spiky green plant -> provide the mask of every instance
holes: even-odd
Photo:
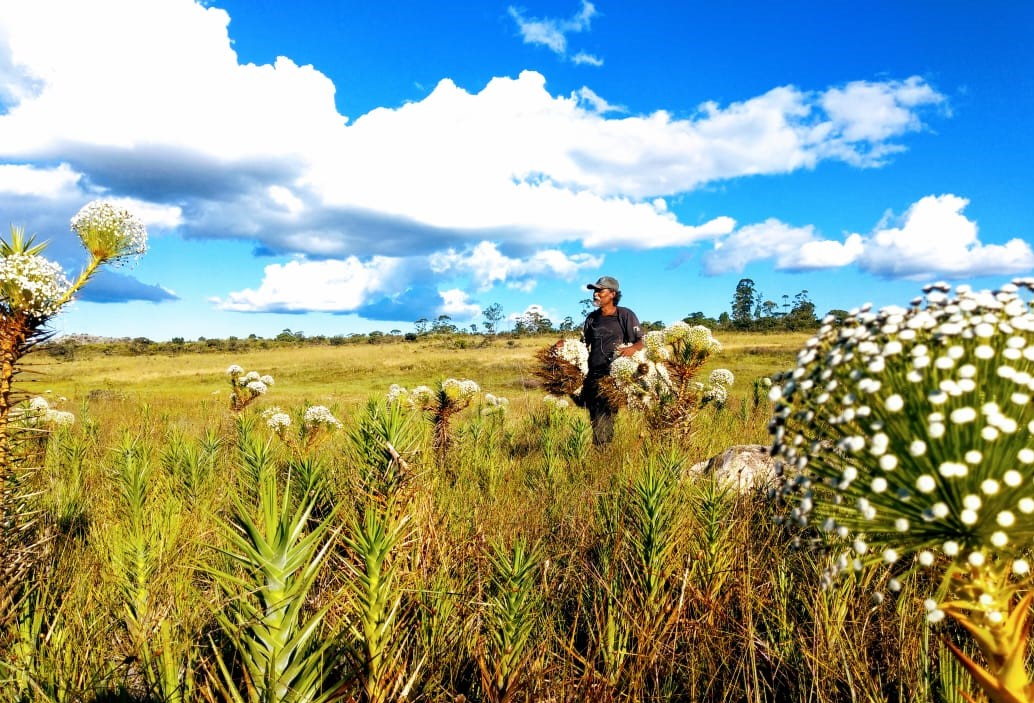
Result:
[[[366,703],[383,703],[407,698],[422,666],[422,662],[411,663],[406,656],[409,650],[408,627],[408,613],[402,611],[402,592],[398,584],[400,567],[398,552],[405,545],[411,534],[410,520],[405,516],[397,516],[393,508],[369,504],[352,520],[342,538],[348,552],[344,562],[351,577],[345,585],[353,619],[349,626],[350,636],[346,649],[360,678],[360,700]]]
[[[483,607],[483,638],[476,654],[481,676],[482,689],[487,699],[493,703],[510,703],[528,684],[529,668],[538,651],[531,636],[539,622],[541,604],[536,584],[542,556],[537,545],[529,545],[519,538],[509,550],[501,544],[494,544],[488,557],[491,568],[490,591]]]
[[[313,524],[309,519],[314,504],[311,497],[296,502],[288,485],[280,490],[275,472],[264,466],[256,466],[258,502],[256,517],[248,506],[238,501],[233,523],[224,523],[222,530],[231,547],[221,551],[241,567],[242,573],[212,568],[211,573],[226,597],[226,604],[214,613],[217,621],[232,644],[242,670],[242,679],[235,678],[230,667],[216,649],[222,694],[236,703],[314,703],[330,699],[335,686],[328,679],[330,670],[325,654],[334,642],[331,638],[322,639],[321,627],[329,603],[309,614],[305,603],[332,543],[330,518]]]
[[[360,497],[360,502],[368,498],[381,505],[390,501],[405,501],[413,477],[419,441],[419,431],[400,403],[385,403],[370,399],[353,420],[347,435],[346,456],[355,476],[354,494]]]

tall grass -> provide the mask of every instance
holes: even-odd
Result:
[[[793,534],[776,526],[764,489],[740,493],[688,468],[731,445],[766,442],[766,410],[753,404],[750,380],[789,365],[794,346],[789,340],[770,355],[732,352],[720,362],[743,379],[725,407],[704,409],[687,438],[653,437],[629,412],[621,412],[614,444],[595,449],[583,411],[545,406],[520,369],[530,347],[434,356],[440,368],[403,370],[405,359],[341,358],[338,364],[367,374],[362,398],[339,388],[333,368],[324,387],[310,383],[303,398],[288,389],[299,373],[287,358],[239,360],[277,375],[270,396],[232,418],[224,402],[212,402],[229,358],[201,358],[196,368],[212,368],[208,386],[182,373],[183,386],[156,393],[116,380],[120,392],[88,396],[103,360],[91,359],[87,369],[52,367],[54,387],[83,393],[79,423],[47,437],[43,469],[32,476],[41,519],[55,529],[43,574],[11,624],[0,632],[0,701],[322,701],[867,701],[956,700],[960,678],[939,649],[911,589],[877,604],[872,593],[888,591],[877,576],[860,574],[822,589],[822,556],[798,547]],[[390,382],[421,384],[452,373],[476,379],[484,389],[511,397],[508,414],[481,414],[477,403],[453,417],[452,438],[440,465],[427,418],[380,400]],[[292,410],[317,399],[334,405],[345,426],[304,457],[291,451],[265,425],[260,413],[267,401]],[[305,350],[299,364],[306,369],[327,358]],[[138,360],[123,360],[128,377],[140,372]]]

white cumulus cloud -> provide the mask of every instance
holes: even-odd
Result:
[[[493,242],[483,241],[461,253],[453,250],[433,254],[429,259],[431,270],[437,274],[467,273],[480,291],[490,290],[496,283],[507,283],[528,290],[533,287],[536,279],[544,276],[572,280],[582,269],[595,269],[602,265],[604,257],[585,254],[567,254],[557,249],[546,249],[538,251],[526,258],[515,258],[504,255]]]
[[[777,270],[796,271],[834,269],[853,264],[879,277],[921,280],[939,277],[957,278],[1028,273],[1034,266],[1034,251],[1026,241],[1016,237],[1003,244],[984,244],[979,240],[977,223],[967,218],[961,211],[970,203],[967,199],[951,194],[926,196],[910,206],[900,218],[887,217],[868,234],[851,233],[842,241],[823,239],[812,226],[795,227],[774,219],[741,227],[714,242],[713,249],[704,256],[704,272],[713,275],[742,270],[748,263],[769,259]]]
[[[967,218],[962,212],[969,203],[967,199],[951,194],[926,196],[910,206],[895,226],[880,226],[865,238],[865,249],[858,263],[865,270],[883,277],[921,279],[933,277],[961,277],[991,275],[1009,275],[1029,272],[1034,266],[1034,252],[1026,241],[1016,237],[1003,244],[984,244],[979,240],[977,223]]]
[[[397,290],[398,282],[395,276],[402,267],[402,260],[379,256],[365,263],[353,256],[343,260],[307,261],[291,261],[285,264],[273,264],[265,267],[263,279],[259,288],[232,292],[226,298],[213,301],[220,309],[247,312],[286,312],[317,311],[341,313],[355,311],[373,297]]]

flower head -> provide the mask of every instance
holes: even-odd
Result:
[[[21,312],[36,318],[48,318],[57,313],[70,284],[59,265],[37,254],[11,253],[0,258],[0,311],[9,314]]]
[[[342,424],[331,412],[327,407],[320,405],[315,405],[307,408],[304,414],[303,419],[305,425],[310,428],[315,427],[340,428]]]
[[[910,308],[860,309],[838,327],[826,323],[798,357],[797,366],[772,388],[774,452],[787,473],[780,495],[796,503],[795,519],[805,523],[813,512],[825,516],[834,529],[863,534],[897,559],[913,554],[932,555],[938,550],[950,560],[974,568],[973,559],[1017,559],[1034,544],[1034,522],[1024,508],[1034,508],[1034,469],[1022,459],[1034,446],[1034,405],[1014,402],[1013,395],[1030,391],[1034,361],[1034,314],[1013,284],[993,293],[961,287],[952,295],[946,286],[934,286]],[[932,556],[921,556],[920,565],[935,564]],[[1034,281],[1016,282],[1030,291]]]
[[[71,227],[78,235],[86,249],[98,260],[109,261],[119,264],[128,262],[131,258],[140,256],[147,251],[147,231],[143,223],[130,212],[106,201],[96,200],[85,205],[71,220]]]
[[[557,350],[558,356],[575,366],[581,371],[583,375],[588,373],[588,350],[584,343],[578,340],[572,339],[565,339],[562,344]]]
[[[719,386],[723,386],[727,387],[732,385],[734,381],[734,374],[727,369],[719,368],[712,371],[709,377],[709,381],[712,385]]]

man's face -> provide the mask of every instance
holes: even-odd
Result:
[[[593,304],[597,307],[601,307],[612,301],[614,294],[612,290],[605,288],[594,289],[593,298]]]

